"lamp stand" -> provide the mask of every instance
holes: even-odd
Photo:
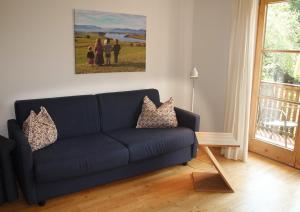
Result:
[[[194,103],[195,89],[194,84],[195,86],[195,80],[196,79],[192,78],[192,82],[193,86],[192,91],[192,98],[191,111],[194,112]]]

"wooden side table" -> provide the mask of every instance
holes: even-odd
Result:
[[[196,191],[211,192],[220,192],[233,193],[234,190],[229,181],[230,178],[228,177],[222,167],[217,160],[211,151],[209,147],[237,147],[241,146],[237,144],[230,133],[218,133],[218,136],[214,136],[214,132],[209,134],[196,132],[196,135],[198,140],[199,146],[203,147],[205,153],[206,153],[216,169],[217,169],[218,173],[197,172],[193,172],[192,174],[194,186]],[[222,140],[219,139],[222,138]]]

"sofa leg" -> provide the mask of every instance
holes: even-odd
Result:
[[[38,204],[40,207],[45,206],[46,205],[46,201],[44,199],[43,201],[39,201]]]
[[[186,162],[182,163],[183,166],[187,166],[188,164],[188,162]]]

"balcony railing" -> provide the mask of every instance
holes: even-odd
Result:
[[[300,108],[300,85],[296,85],[281,83],[261,82],[260,88],[259,105],[257,120],[256,134],[256,138],[287,148],[292,149],[294,148],[295,139],[299,116]]]

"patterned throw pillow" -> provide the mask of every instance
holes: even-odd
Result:
[[[36,117],[36,113],[33,111],[31,111],[29,116],[27,118],[23,123],[23,128],[22,126],[23,131],[26,136],[27,138],[29,134],[29,126],[32,126],[33,125],[33,121],[34,121]]]
[[[57,140],[57,130],[55,124],[45,108],[41,106],[41,111],[36,115],[34,111],[31,111],[30,114],[23,124],[23,130],[24,134],[28,137],[28,141],[31,147],[32,151],[36,151],[37,150],[45,147],[48,146],[53,143]]]
[[[163,103],[158,109],[156,106],[146,95],[144,98],[144,102],[142,107],[142,111],[138,119],[137,125],[136,128],[173,128],[178,126],[178,122],[176,116],[176,114],[174,108],[174,102],[173,98],[170,98],[167,102]]]

